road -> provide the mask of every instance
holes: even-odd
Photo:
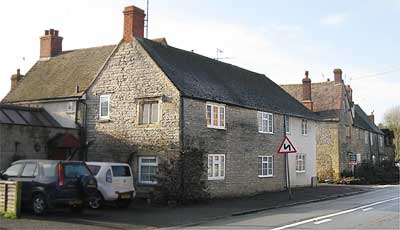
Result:
[[[292,229],[400,229],[400,187],[398,186],[388,186],[385,188],[353,196],[320,202],[271,210],[253,214],[227,218],[199,225],[182,227],[184,229],[271,229],[275,230]]]

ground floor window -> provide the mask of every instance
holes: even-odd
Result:
[[[261,177],[272,177],[273,175],[273,156],[259,156],[258,159],[258,176]]]
[[[301,153],[297,153],[296,156],[296,172],[305,172],[305,154]]]
[[[154,157],[139,157],[139,183],[148,184],[157,184],[157,181],[155,177],[157,173],[158,166],[158,162],[157,157],[152,156]]]
[[[208,157],[208,179],[211,180],[220,180],[225,178],[225,155],[223,154],[209,154]]]

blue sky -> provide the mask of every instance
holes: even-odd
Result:
[[[305,70],[309,70],[313,82],[324,81],[328,78],[333,78],[332,69],[342,67],[346,83],[352,85],[355,102],[360,104],[366,113],[375,112],[377,122],[381,121],[385,110],[400,103],[400,29],[400,0],[350,1],[262,1],[204,0],[200,1],[168,0],[150,0],[149,38],[166,37],[170,45],[215,58],[217,48],[223,50],[224,61],[258,72],[263,73],[279,84],[290,83],[300,83]],[[0,47],[0,60],[2,64],[0,70],[0,99],[9,91],[11,74],[19,67],[24,74],[39,58],[39,38],[45,29],[54,28],[59,30],[64,39],[63,45],[65,50],[117,43],[122,37],[122,11],[124,6],[135,5],[145,8],[145,0],[104,0],[92,1],[86,0],[56,1],[52,0],[30,1],[15,0],[0,3],[0,27],[2,31]]]

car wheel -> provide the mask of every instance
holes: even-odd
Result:
[[[32,202],[32,207],[34,214],[39,215],[43,215],[47,209],[47,202],[45,196],[42,194],[38,194],[34,196]]]
[[[121,208],[128,208],[131,202],[131,200],[129,199],[125,199],[127,200],[117,200],[117,206]]]
[[[78,205],[80,206],[71,206],[70,209],[73,213],[81,213],[83,210],[83,205]]]
[[[96,194],[91,195],[88,199],[88,203],[89,207],[93,209],[97,209],[101,208],[103,201],[101,194],[98,192],[94,193]]]

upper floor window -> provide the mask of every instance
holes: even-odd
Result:
[[[365,137],[365,144],[368,144],[368,135],[369,137],[368,131],[364,131]]]
[[[307,135],[308,133],[308,127],[307,120],[303,119],[301,125],[301,134],[303,135]]]
[[[207,103],[206,106],[206,111],[207,127],[211,128],[224,129],[225,129],[225,107],[224,105],[209,103]]]
[[[153,124],[158,123],[159,117],[159,106],[158,101],[145,101],[141,103],[140,108],[139,114],[140,120],[139,119],[140,124]]]
[[[224,179],[225,177],[225,155],[223,154],[209,154],[208,157],[208,179],[211,180],[215,180]]]
[[[382,148],[383,146],[383,137],[381,136],[379,136],[379,144]]]
[[[273,132],[273,115],[272,113],[260,112],[261,111],[257,112],[258,125],[258,129],[260,133],[268,133],[272,134]]]
[[[350,137],[351,135],[351,133],[350,126],[346,126],[346,137]]]
[[[102,95],[100,96],[99,109],[99,118],[102,119],[107,119],[111,116],[109,116],[110,108],[110,95]]]
[[[373,145],[373,133],[370,133],[370,141],[372,147]]]
[[[285,119],[285,131],[287,134],[290,133],[290,117],[286,115],[284,115]]]

